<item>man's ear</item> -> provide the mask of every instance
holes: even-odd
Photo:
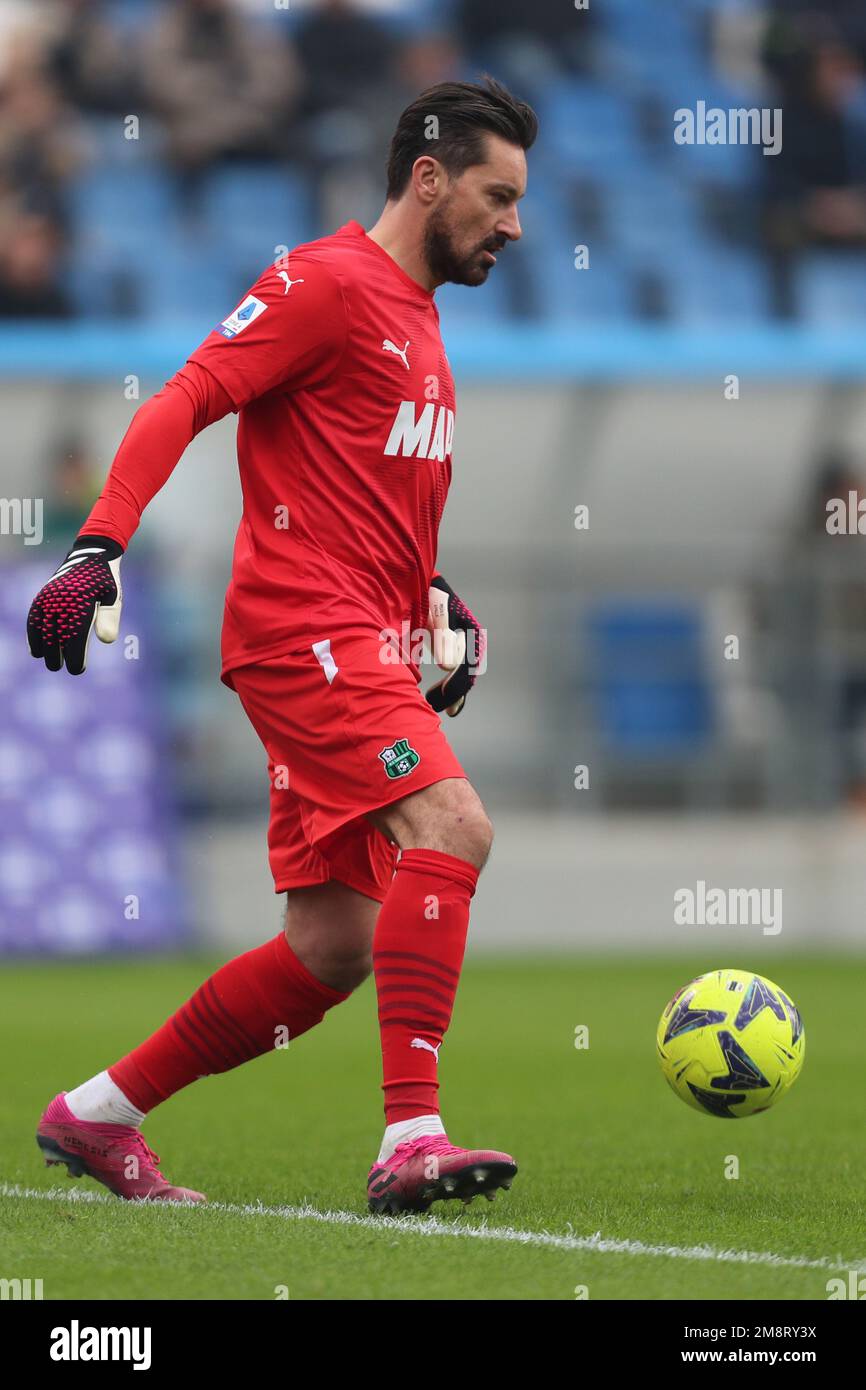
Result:
[[[415,193],[425,208],[429,208],[435,201],[441,189],[444,172],[442,165],[432,155],[420,155],[413,165],[411,180]]]

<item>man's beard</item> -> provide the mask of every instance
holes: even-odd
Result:
[[[476,287],[486,281],[490,267],[482,258],[483,246],[476,247],[470,254],[460,254],[456,250],[446,215],[447,202],[430,214],[425,228],[423,249],[426,263],[435,282],[439,283],[448,282]]]

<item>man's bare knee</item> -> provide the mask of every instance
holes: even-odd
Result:
[[[493,828],[478,794],[465,778],[448,778],[410,794],[370,815],[370,819],[403,849],[418,848],[434,849],[463,859],[480,869],[487,860],[493,841]]]
[[[372,969],[372,940],[380,904],[334,880],[328,883],[289,891],[286,896],[284,930],[289,946],[316,979],[342,992],[351,992],[367,978]]]

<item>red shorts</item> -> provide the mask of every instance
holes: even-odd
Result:
[[[316,643],[313,647],[231,670],[230,680],[267,752],[270,783],[269,859],[276,892],[335,879],[382,902],[396,867],[398,847],[364,818],[365,814],[445,778],[467,776],[441,729],[441,718],[426,702],[411,667],[404,662],[382,663],[379,633],[366,630]]]

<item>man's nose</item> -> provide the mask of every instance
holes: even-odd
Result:
[[[497,230],[500,235],[505,236],[512,241],[516,241],[520,239],[522,235],[522,231],[516,207],[515,207],[507,218],[503,219],[498,225]]]

